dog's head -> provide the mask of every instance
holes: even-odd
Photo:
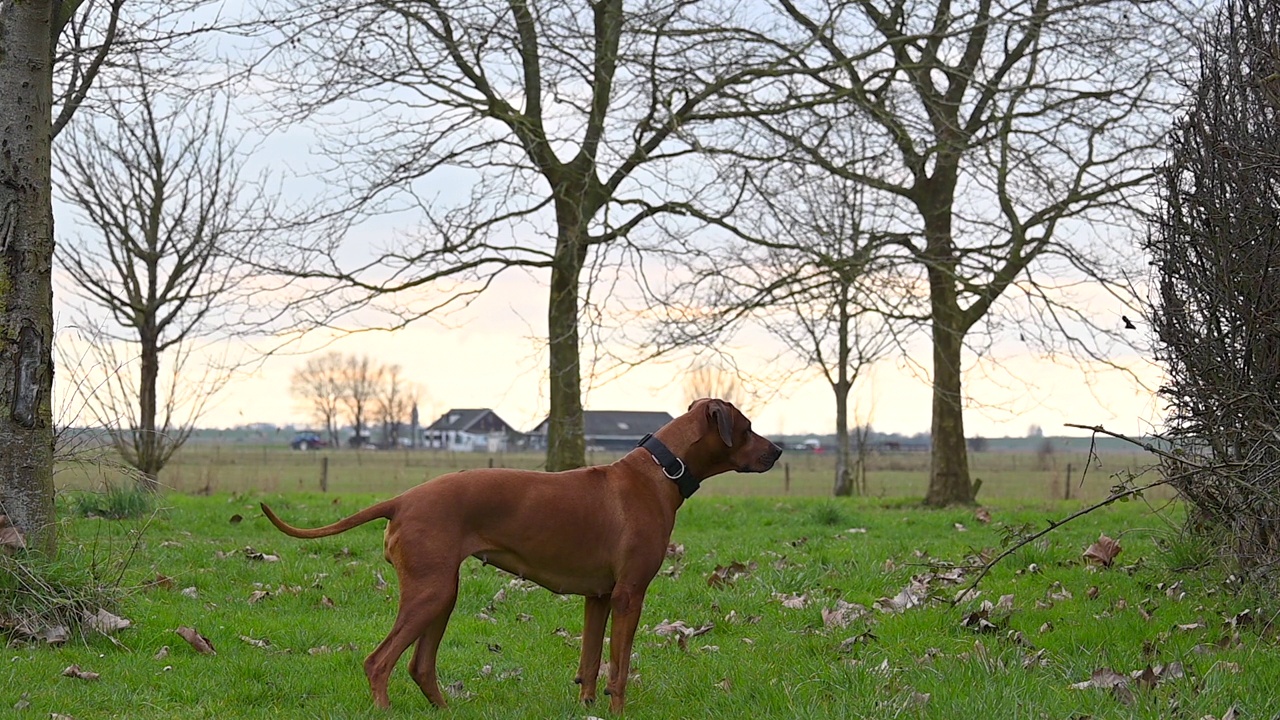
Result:
[[[770,470],[782,453],[782,448],[754,431],[750,420],[730,402],[717,399],[700,399],[691,404],[683,420],[688,420],[685,424],[696,436],[689,449],[689,460],[699,468],[703,478],[729,471],[761,473]]]

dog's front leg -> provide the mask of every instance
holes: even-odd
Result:
[[[610,599],[612,616],[611,640],[609,674],[607,689],[611,699],[610,710],[619,714],[623,712],[633,642],[640,616],[644,597],[647,587],[647,581],[643,583],[618,583]]]
[[[610,610],[610,598],[606,596],[585,597],[585,618],[583,631],[580,664],[575,682],[581,685],[580,701],[589,704],[595,702],[600,662],[601,664],[604,631]]]

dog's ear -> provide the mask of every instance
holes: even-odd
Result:
[[[708,405],[709,420],[717,427],[720,437],[727,447],[733,447],[732,434],[733,419],[731,409],[721,400],[711,400]]]

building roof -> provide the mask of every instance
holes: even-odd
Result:
[[[654,431],[673,420],[672,416],[664,411],[633,411],[589,410],[584,412],[584,435],[589,438],[637,438]],[[545,418],[533,432],[544,435],[547,431],[547,422]]]
[[[425,429],[430,430],[445,430],[466,432],[486,416],[491,415],[504,424],[507,424],[490,409],[486,408],[478,409],[450,409]]]

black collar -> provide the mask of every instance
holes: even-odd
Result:
[[[646,434],[637,445],[650,453],[655,461],[662,469],[665,476],[676,484],[682,497],[687,499],[699,489],[700,481],[689,469],[682,459],[677,457],[659,440],[650,434]]]

